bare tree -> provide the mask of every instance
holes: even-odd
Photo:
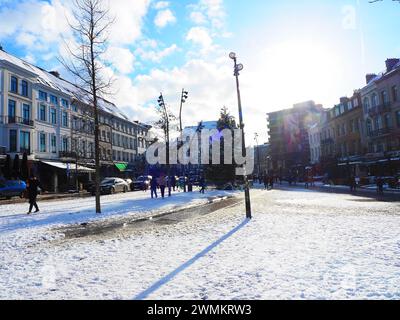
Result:
[[[168,192],[169,198],[171,195],[171,185],[170,180],[171,182],[170,171],[170,141],[171,141],[170,137],[171,131],[176,128],[176,124],[177,118],[169,109],[164,100],[162,92],[158,100],[158,104],[156,107],[156,112],[159,118],[154,124],[155,127],[162,130],[164,134],[166,147],[166,161],[168,181]]]
[[[75,0],[75,8],[73,12],[74,22],[69,22],[71,28],[73,32],[75,44],[66,44],[68,57],[60,58],[61,63],[77,80],[83,91],[84,99],[89,105],[93,107],[94,121],[95,161],[95,165],[96,213],[101,213],[100,192],[100,159],[99,136],[99,120],[98,105],[99,101],[102,96],[109,96],[112,85],[112,78],[106,79],[103,72],[102,55],[106,52],[108,32],[114,20],[110,18],[109,10],[105,8],[102,0]]]

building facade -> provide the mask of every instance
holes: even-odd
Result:
[[[322,105],[316,105],[314,100],[294,105],[293,108],[280,111],[274,112],[268,114],[268,122],[270,141],[270,153],[272,170],[277,174],[282,175],[288,175],[293,174],[300,175],[303,173],[298,171],[303,171],[305,167],[309,165],[310,161],[310,153],[309,128],[314,124],[319,122],[324,112]]]
[[[47,72],[41,69],[0,50],[0,145],[3,153],[9,154],[12,158],[17,155],[21,158],[25,152],[28,156],[31,169],[37,173],[42,179],[49,191],[57,191],[61,188],[66,188],[68,184],[68,176],[74,173],[75,166],[75,176],[86,174],[85,179],[91,179],[89,173],[93,171],[94,161],[94,109],[88,101],[88,94],[81,89],[61,78],[57,72]],[[124,164],[118,168],[134,167],[135,162],[144,154],[147,147],[150,142],[146,140],[151,127],[141,123],[130,121],[113,103],[99,98],[100,142],[102,173],[114,173],[115,164]]]

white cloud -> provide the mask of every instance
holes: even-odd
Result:
[[[207,20],[204,14],[198,11],[192,11],[190,15],[190,19],[196,24],[204,24],[208,21]]]
[[[136,52],[143,60],[149,60],[155,62],[159,62],[166,57],[170,55],[179,50],[178,45],[174,44],[169,47],[159,51],[155,51],[153,50],[147,51],[141,48],[137,49]]]
[[[186,40],[191,41],[195,44],[200,45],[203,49],[207,49],[211,47],[213,42],[213,41],[207,29],[202,27],[194,27],[189,30],[189,31],[186,37]]]
[[[174,24],[176,21],[176,19],[174,15],[170,9],[166,9],[166,10],[159,11],[156,16],[154,22],[157,27],[162,28],[166,27],[169,24]]]
[[[223,4],[223,0],[199,0],[198,4],[193,5],[189,5],[189,7],[192,11],[191,16],[191,20],[197,24],[203,24],[209,22],[213,29],[223,29],[224,25],[225,15],[226,17],[225,9]]]
[[[119,72],[122,74],[127,74],[131,73],[134,69],[135,58],[133,54],[129,49],[118,47],[110,47],[107,51],[103,57],[107,62],[111,63],[114,68]]]
[[[141,36],[141,28],[143,23],[143,19],[149,9],[150,0],[137,0],[133,1],[119,0],[109,1],[111,15],[116,19],[111,31],[110,40],[115,45],[126,45],[131,44]]]
[[[154,7],[157,11],[158,10],[164,9],[169,7],[170,3],[166,1],[160,1],[158,2],[154,5]]]

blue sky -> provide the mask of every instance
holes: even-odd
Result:
[[[191,92],[184,114],[184,122],[189,126],[201,120],[212,120],[217,117],[219,108],[225,105],[237,114],[231,61],[226,57],[231,50],[236,51],[245,67],[241,77],[243,99],[248,134],[257,132],[266,140],[266,112],[286,108],[300,101],[312,99],[326,107],[332,107],[341,96],[350,95],[353,90],[363,86],[365,73],[383,71],[385,58],[400,57],[400,3],[387,0],[370,5],[367,0],[290,0],[276,1],[254,0],[183,0],[176,1],[136,0],[114,0],[109,3],[117,22],[113,32],[107,61],[111,67],[109,71],[116,78],[117,94],[110,98],[132,118],[150,122],[154,120],[153,104],[159,92],[163,91],[171,108],[177,111],[180,89],[184,87]],[[60,35],[68,38],[68,27],[65,20],[71,5],[68,0],[21,0],[17,1],[0,0],[0,41],[7,51],[47,69],[59,69],[64,77],[68,77],[55,58],[63,53]]]

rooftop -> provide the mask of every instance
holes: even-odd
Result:
[[[5,62],[13,65],[27,72],[36,76],[37,84],[40,84],[72,97],[86,104],[91,105],[90,101],[88,97],[88,92],[74,84],[64,79],[60,78],[45,70],[12,55],[0,49],[0,64]],[[98,106],[101,110],[124,120],[130,121],[126,115],[114,104],[101,97],[98,102]]]

